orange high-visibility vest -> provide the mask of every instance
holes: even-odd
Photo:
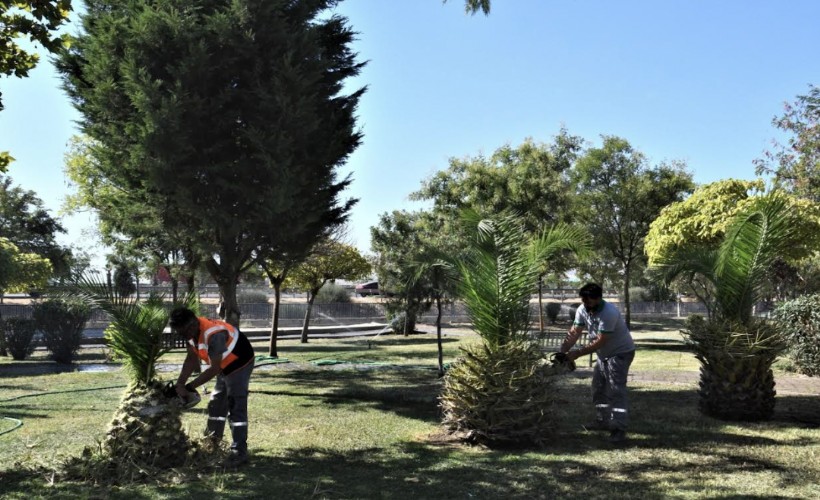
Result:
[[[220,366],[223,370],[230,364],[239,358],[233,352],[239,339],[240,333],[235,327],[226,322],[219,320],[212,320],[198,316],[199,326],[199,332],[198,342],[195,344],[193,339],[189,339],[189,343],[196,351],[199,358],[210,365],[210,359],[208,355],[208,344],[209,340],[212,335],[221,331],[227,331],[226,349],[222,354],[222,360]]]

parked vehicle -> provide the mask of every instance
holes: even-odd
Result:
[[[356,285],[355,289],[355,293],[361,297],[374,295],[378,295],[380,294],[378,281],[371,281]]]

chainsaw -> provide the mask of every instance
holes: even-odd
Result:
[[[572,360],[568,360],[566,353],[560,352],[555,352],[550,355],[549,359],[552,364],[556,369],[561,368],[567,371],[575,371],[576,367],[576,363]]]
[[[177,394],[174,381],[168,381],[162,390],[164,397],[171,400],[180,406],[184,410],[190,409],[196,406],[202,399],[199,393],[193,388],[186,385],[186,389],[188,392],[188,396],[183,398]]]

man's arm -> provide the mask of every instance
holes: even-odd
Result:
[[[602,347],[608,342],[610,335],[606,334],[600,334],[595,341],[583,348],[575,351],[568,352],[566,357],[570,360],[574,360],[582,356],[593,353]]]
[[[568,352],[577,341],[583,331],[583,326],[574,324],[569,330],[560,348],[560,352],[564,353]]]
[[[221,373],[222,369],[221,367],[222,357],[222,353],[216,353],[210,354],[209,352],[210,366],[191,382],[187,387],[194,389],[204,384]]]
[[[185,398],[189,392],[185,389],[185,385],[188,379],[194,371],[199,363],[199,359],[194,349],[196,349],[186,342],[187,352],[186,357],[175,387],[178,395]]]

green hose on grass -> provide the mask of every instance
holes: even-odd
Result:
[[[12,432],[23,425],[23,422],[17,419],[12,418],[3,416],[2,419],[11,421],[15,423],[15,426],[11,428],[6,430],[0,431],[0,435],[1,435]]]
[[[42,396],[43,395],[69,393],[82,392],[121,388],[128,387],[125,385],[119,385],[115,386],[97,387],[94,388],[78,389],[62,391],[53,391],[22,395],[0,400],[0,403],[4,403],[30,397]],[[14,427],[6,430],[0,431],[0,436],[11,432],[17,429],[24,424],[21,420],[10,417],[0,416],[0,418],[14,422]]]

